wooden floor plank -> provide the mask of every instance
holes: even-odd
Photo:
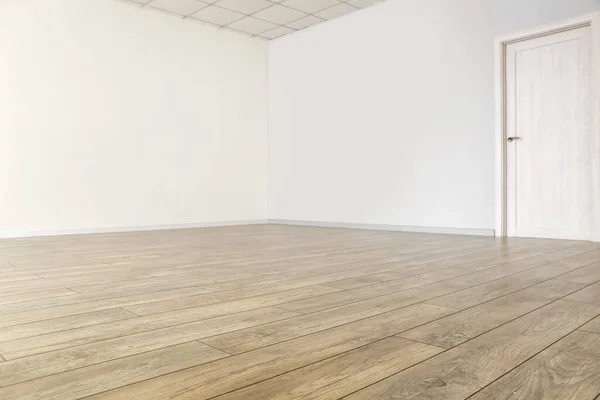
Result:
[[[487,302],[465,310],[403,333],[398,336],[445,348],[452,348],[475,337],[547,304],[551,301],[547,299],[520,292],[515,293]]]
[[[329,283],[329,286],[337,287],[343,289],[353,289],[368,285],[407,278],[427,273],[449,269],[453,266],[461,264],[465,258],[470,259],[476,259],[487,256],[492,253],[488,250],[482,252],[478,251],[472,254],[458,258],[454,257],[456,249],[453,253],[444,253],[440,256],[428,257],[422,257],[417,260],[413,259],[409,259],[398,262],[387,263],[376,265],[370,265],[367,275],[347,278],[342,280]],[[458,275],[463,274],[455,270],[454,274]],[[364,263],[359,266],[363,267]]]
[[[550,264],[532,269],[503,278],[491,281],[487,283],[478,285],[468,289],[431,300],[430,304],[437,304],[459,309],[467,308],[534,285],[567,273],[576,269],[587,265],[597,259],[598,255],[594,252],[582,256],[578,255],[561,261],[554,262]]]
[[[562,275],[555,278],[544,281],[529,287],[521,291],[521,292],[530,294],[534,296],[541,297],[551,300],[562,298],[578,291],[587,286],[587,284],[566,281],[561,278],[566,275]]]
[[[431,399],[462,400],[470,396],[576,329],[600,313],[600,306],[559,300],[443,353],[406,370],[359,391],[347,397],[351,400],[365,399],[414,398]]]
[[[56,289],[53,289],[29,293],[13,295],[9,295],[5,296],[0,293],[0,307],[8,304],[19,303],[42,299],[46,301],[51,298],[67,296],[76,295],[77,293],[69,289],[65,288],[60,288]]]
[[[0,327],[10,326],[79,314],[133,305],[157,300],[161,298],[171,299],[170,298],[202,293],[207,293],[206,290],[193,287],[181,290],[171,291],[157,292],[140,295],[132,295],[120,294],[124,297],[111,297],[108,299],[78,303],[69,298],[66,302],[68,305],[40,308],[37,302],[31,311],[11,312],[16,310],[11,307],[5,315],[0,315]],[[17,308],[23,308],[20,304]]]
[[[149,315],[195,307],[216,302],[229,301],[273,293],[287,291],[295,289],[319,285],[320,286],[324,285],[342,275],[347,275],[347,273],[336,273],[332,274],[319,275],[315,277],[296,279],[288,281],[272,283],[217,292],[211,292],[205,295],[191,296],[152,302],[147,302],[143,304],[130,306],[128,308],[132,311],[140,315]],[[330,292],[338,292],[342,289],[333,288],[328,286]]]
[[[566,297],[567,300],[577,301],[582,302],[596,304],[600,304],[600,282],[596,282],[598,283],[593,284],[582,289]]]
[[[18,325],[0,328],[0,343],[58,332],[123,320],[139,317],[135,314],[120,308],[112,309],[104,310],[58,318]]]
[[[561,276],[560,279],[565,281],[577,283],[591,284],[600,281],[600,261],[599,261]]]
[[[108,392],[93,398],[118,400],[136,398],[151,399],[191,399],[198,400],[211,398],[275,376],[343,353],[391,336],[399,332],[448,314],[454,311],[445,308],[431,305],[419,304],[328,330],[267,347],[233,356],[219,361],[169,374],[149,381],[142,382]]]
[[[324,310],[384,295],[405,291],[411,291],[408,293],[417,293],[428,292],[437,294],[439,296],[448,293],[447,290],[452,289],[451,292],[457,291],[467,287],[463,285],[438,282],[447,279],[447,277],[455,275],[455,271],[444,270],[432,275],[406,278],[344,291],[336,292],[302,300],[282,304],[277,307],[301,313],[310,313]]]
[[[308,276],[318,271],[326,270],[330,272],[353,269],[363,271],[362,275],[397,270],[405,270],[411,267],[427,265],[452,260],[459,256],[466,257],[479,257],[483,254],[492,254],[496,251],[490,249],[489,244],[481,245],[468,244],[465,246],[455,245],[451,247],[431,248],[424,252],[422,248],[412,249],[408,248],[406,253],[399,255],[393,255],[381,256],[376,259],[371,259],[357,260],[356,257],[344,260],[344,262],[337,261],[335,264],[330,265],[324,264],[322,259],[305,265],[295,264],[284,268],[264,267],[258,270],[252,271],[268,274],[273,274],[277,273],[290,275],[294,277],[299,277]],[[363,270],[366,262],[370,267],[368,271]]]
[[[261,400],[265,399],[278,400],[310,399],[319,400],[338,399],[388,376],[393,373],[400,371],[441,352],[440,348],[393,337],[391,337],[296,370],[216,398],[218,400]]]
[[[487,397],[514,386],[535,400],[540,387],[559,398],[585,397],[597,390],[595,335],[600,333],[600,244],[549,239],[484,237],[277,225],[254,225],[156,231],[0,239],[0,399],[133,399],[201,399],[218,397],[247,399],[332,399],[373,394],[375,398],[463,399],[471,395]]]
[[[7,342],[0,343],[0,354],[11,359],[99,341],[168,327],[252,310],[272,306],[293,299],[309,297],[337,290],[318,286],[303,288],[245,299],[209,305],[131,319],[94,326],[75,329]]]
[[[353,322],[414,304],[427,299],[433,295],[457,290],[457,286],[448,284],[444,288],[442,284],[435,292],[431,292],[414,289],[382,296],[322,311],[296,317],[286,320],[224,334],[201,340],[205,343],[231,354],[238,354],[295,338]]]
[[[560,244],[556,243],[552,247],[544,246],[529,246],[522,248],[515,246],[520,251],[512,252],[507,252],[488,259],[471,261],[455,266],[455,268],[459,268],[471,272],[475,272],[496,267],[515,264],[527,266],[530,265],[533,267],[537,266],[538,262],[546,256],[548,256],[552,259],[562,258],[563,254],[556,255],[556,251],[569,251],[573,245],[565,244]],[[589,249],[577,249],[572,251],[583,252],[591,250]]]
[[[117,290],[121,290],[125,291],[131,289],[147,288],[149,292],[156,291],[156,288],[164,288],[167,283],[170,289],[183,287],[208,285],[212,283],[224,282],[236,280],[242,278],[249,278],[258,276],[249,272],[242,272],[212,275],[200,272],[196,273],[189,273],[165,277],[160,280],[154,277],[127,280],[123,282],[116,282],[86,285],[69,285],[73,290],[81,294],[104,292]]]
[[[600,393],[600,335],[578,331],[575,331],[511,371],[469,398],[471,400],[542,400],[546,399],[561,400],[576,400],[595,399]]]
[[[313,284],[327,284],[328,286],[346,289],[354,287],[360,287],[368,284],[388,281],[402,277],[408,277],[423,274],[429,271],[435,271],[448,268],[446,264],[440,265],[436,260],[440,258],[451,257],[450,261],[457,253],[456,248],[434,256],[425,256],[418,259],[408,258],[402,261],[395,261],[369,260],[369,270],[364,269],[365,262],[352,262],[324,267],[302,268],[295,272],[286,271],[279,274],[273,274],[263,277],[246,279],[205,286],[208,290],[228,290],[232,288],[244,287],[257,283],[262,284],[266,281],[275,280],[279,282],[286,280],[302,281],[302,278],[312,280]],[[491,250],[475,251],[472,256],[476,258],[487,253]]]
[[[312,298],[282,305],[280,307],[293,311],[304,313],[313,312],[359,300],[371,297],[378,294],[407,289],[431,282],[445,281],[466,286],[479,285],[483,283],[492,281],[489,285],[471,290],[458,293],[454,296],[459,298],[466,296],[465,304],[456,303],[455,307],[467,307],[511,292],[513,286],[517,290],[527,285],[532,278],[536,283],[539,279],[537,270],[528,274],[518,275],[511,279],[495,282],[499,276],[498,269],[502,272],[501,276],[518,274],[512,269],[512,265],[508,265],[509,269],[505,269],[503,266],[494,268],[490,274],[485,269],[472,273],[475,277],[471,279],[466,275],[454,268],[447,269],[401,279],[394,280],[375,285],[369,285],[365,287],[322,296],[318,298]],[[568,253],[555,252],[552,257],[544,256],[543,261],[547,263],[559,260],[568,257]],[[532,269],[539,265],[539,260],[518,265],[517,270]],[[569,270],[559,266],[557,271],[561,272]],[[435,290],[435,287],[424,287],[423,290]],[[440,304],[451,296],[439,300]],[[456,274],[461,277],[452,279]]]
[[[577,254],[576,252],[558,251],[531,257],[523,260],[515,261],[507,264],[503,264],[491,268],[481,269],[475,272],[468,274],[464,274],[451,280],[450,282],[472,286],[474,286],[506,277],[539,267],[545,266],[551,263],[556,262]]]
[[[69,287],[82,283],[88,282],[92,279],[96,281],[103,281],[107,283],[129,280],[146,279],[147,275],[143,273],[135,272],[133,273],[97,274],[93,277],[83,277],[77,276],[65,278],[49,279],[44,279],[40,278],[33,280],[28,280],[13,282],[0,283],[0,292],[4,295],[11,295],[29,293],[39,291]]]
[[[24,281],[27,283],[32,282],[38,281],[42,281],[42,278],[39,276],[31,274],[22,274],[24,275],[18,274],[11,274],[9,275],[3,275],[5,276],[0,275],[0,284],[15,282]]]
[[[600,317],[594,319],[579,329],[585,331],[600,334]]]
[[[197,342],[192,342],[157,350],[86,367],[63,373],[49,376],[32,381],[6,387],[0,389],[0,397],[4,400],[30,400],[43,398],[49,400],[73,400],[118,387],[165,374],[174,371],[227,357],[227,354]]]
[[[12,354],[6,354],[7,363],[0,367],[0,386],[6,386],[111,360],[175,345],[235,330],[263,324],[292,317],[297,314],[273,308],[266,308],[256,310],[155,330],[95,342],[11,360]]]
[[[26,313],[24,312],[55,308],[53,313],[65,315],[76,314],[81,308],[86,312],[103,309],[114,308],[123,305],[143,304],[143,303],[190,296],[209,293],[206,289],[195,287],[188,288],[161,290],[155,292],[138,294],[135,290],[96,293],[98,294],[80,294],[42,299],[33,300],[5,305],[0,312],[0,320],[5,318],[9,323],[12,317],[7,314]],[[44,316],[48,311],[41,312]]]

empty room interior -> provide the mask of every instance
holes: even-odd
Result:
[[[401,399],[438,400],[600,400],[600,0],[0,0],[0,400],[271,400]]]

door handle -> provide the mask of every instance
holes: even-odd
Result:
[[[506,140],[510,143],[514,141],[515,140],[519,140],[522,138],[518,137],[510,137]]]

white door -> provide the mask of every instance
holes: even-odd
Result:
[[[507,170],[507,235],[512,236],[586,240],[590,239],[592,196],[590,116],[590,72],[591,68],[590,27],[583,27],[508,45],[506,54]]]

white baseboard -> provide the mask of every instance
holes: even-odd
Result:
[[[32,237],[51,236],[74,235],[84,234],[107,233],[146,231],[181,229],[225,226],[246,225],[265,224],[269,222],[265,219],[263,220],[251,220],[229,221],[225,221],[202,223],[163,225],[140,226],[120,227],[107,227],[82,229],[51,231],[36,231],[22,232],[6,233],[0,232],[0,238],[19,238]]]
[[[452,228],[436,227],[407,226],[397,225],[373,224],[332,222],[312,221],[289,220],[281,219],[269,219],[267,223],[272,224],[295,225],[324,227],[374,230],[393,231],[421,233],[427,233],[450,234],[461,235],[484,236],[495,236],[495,231],[491,229]]]
[[[494,236],[495,232],[493,229],[446,228],[438,227],[428,227],[374,224],[329,222],[276,219],[260,220],[221,221],[215,222],[183,224],[140,226],[118,227],[107,227],[82,229],[51,231],[35,231],[6,233],[0,232],[0,238],[17,238],[72,235],[145,231],[198,228],[209,227],[266,224],[295,225],[340,228],[409,232],[484,236]]]

